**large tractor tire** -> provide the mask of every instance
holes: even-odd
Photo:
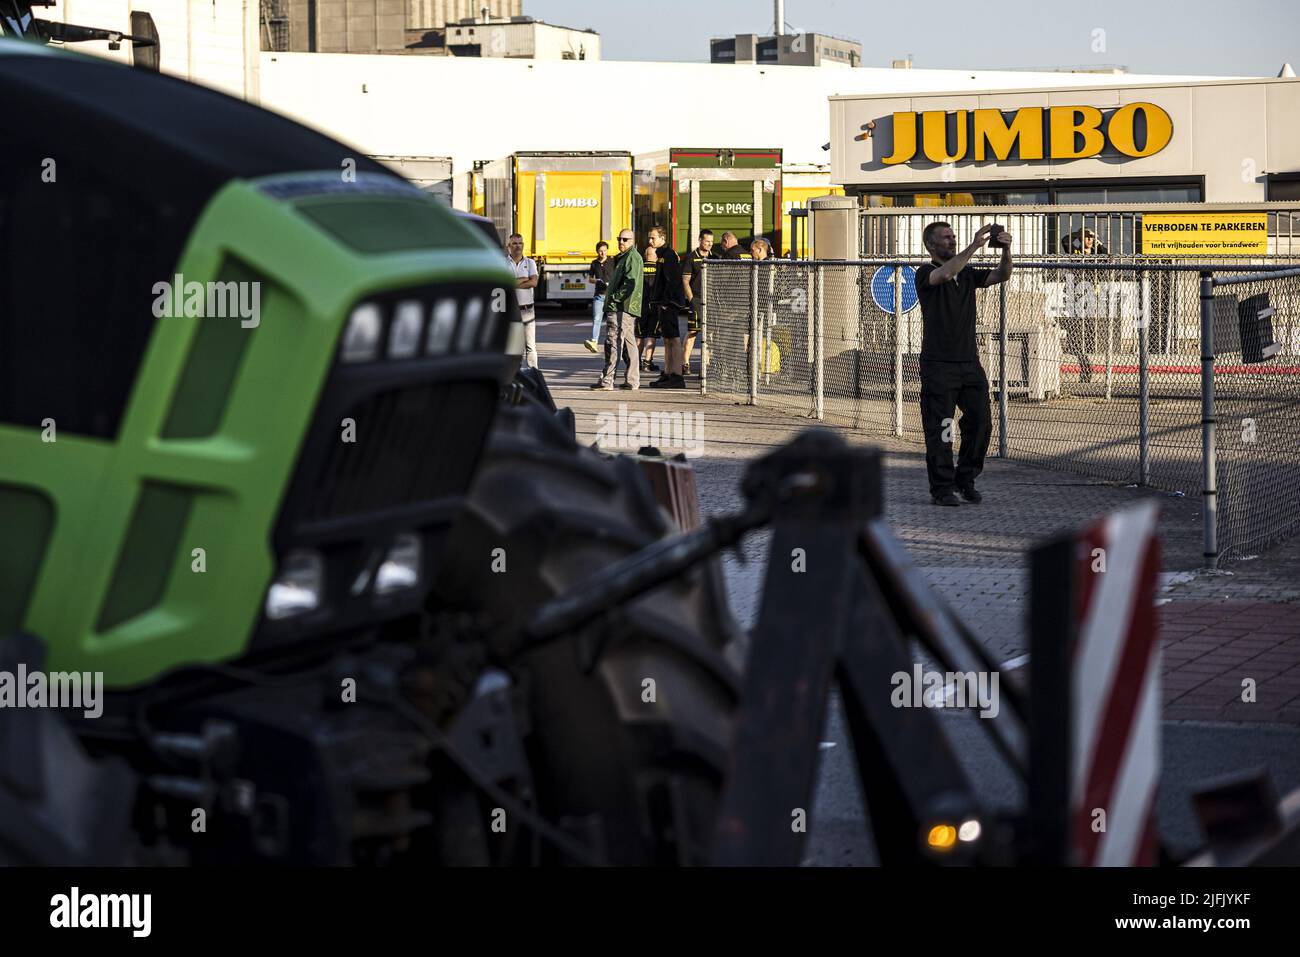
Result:
[[[131,829],[131,815],[137,780],[123,761],[116,758],[95,759],[88,755],[57,708],[0,708],[0,866],[101,867],[128,863],[134,835]],[[22,666],[32,675],[45,669],[45,644],[35,636],[23,633],[0,638],[0,670],[13,675]],[[17,693],[27,695],[27,687]]]
[[[742,635],[727,607],[720,568],[712,561],[616,610],[576,633],[535,648],[513,648],[508,666],[526,703],[527,748],[539,811],[610,864],[701,864],[709,851],[738,696]],[[594,574],[673,531],[636,463],[581,447],[553,417],[533,405],[504,411],[471,491],[468,508],[452,534],[440,590],[446,603],[487,613],[494,642],[509,642],[543,601],[589,581]],[[564,855],[552,853],[548,860],[568,864]]]

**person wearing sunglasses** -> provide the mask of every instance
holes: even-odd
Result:
[[[639,390],[640,373],[635,326],[641,314],[644,280],[644,266],[642,257],[635,245],[635,235],[631,229],[623,229],[617,238],[618,253],[614,261],[614,269],[606,291],[605,314],[604,367],[599,381],[591,386],[592,390],[610,391],[614,388],[613,381],[619,357],[625,349],[628,358],[627,377],[620,389]]]

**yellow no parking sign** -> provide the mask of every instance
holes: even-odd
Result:
[[[1146,214],[1142,221],[1142,254],[1170,257],[1187,256],[1266,255],[1268,250],[1267,235],[1267,214],[1262,212],[1237,213],[1196,213]]]

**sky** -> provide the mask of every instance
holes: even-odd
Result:
[[[1080,4],[1057,0],[978,0],[974,2],[880,3],[869,0],[786,0],[785,18],[791,32],[819,32],[856,40],[863,45],[864,66],[886,67],[911,53],[914,67],[934,69],[1008,69],[1119,65],[1133,73],[1244,76],[1276,76],[1285,61],[1300,73],[1300,0],[1095,0]],[[708,62],[709,38],[745,33],[770,34],[773,17],[772,0],[523,0],[523,14],[558,25],[593,29],[601,34],[603,59]]]

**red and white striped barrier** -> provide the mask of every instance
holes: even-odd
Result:
[[[1157,505],[1148,502],[1103,518],[1081,531],[1077,576],[1077,641],[1073,652],[1071,782],[1074,850],[1079,864],[1109,866],[1151,865],[1155,863],[1154,805],[1160,769],[1161,668],[1155,601],[1160,559],[1156,533]]]
[[[1106,516],[1032,553],[1030,728],[1030,819],[1039,862],[1091,866],[1129,866],[1157,864],[1157,836],[1153,814],[1160,772],[1161,664],[1156,604],[1161,549],[1156,534],[1158,505],[1147,501]]]

